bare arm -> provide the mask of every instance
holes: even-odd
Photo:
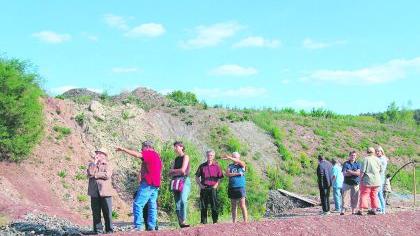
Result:
[[[183,160],[183,164],[182,164],[181,168],[177,169],[174,168],[169,171],[171,172],[169,172],[171,176],[176,175],[185,175],[186,173],[189,162],[189,156],[187,155],[185,155]]]
[[[195,179],[197,184],[199,185],[200,189],[203,189],[205,187],[201,184],[200,177],[196,176]]]
[[[232,161],[236,164],[241,166],[245,171],[246,165],[246,163],[238,158],[235,158],[230,155],[226,154],[225,155],[225,159],[228,159]]]
[[[142,154],[139,152],[132,150],[121,147],[117,147],[116,150],[117,152],[120,151],[124,152],[134,157],[138,158],[142,158]]]

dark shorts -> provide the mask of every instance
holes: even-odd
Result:
[[[228,197],[231,199],[240,199],[246,197],[246,191],[244,187],[240,187],[238,188],[229,188],[228,191]]]

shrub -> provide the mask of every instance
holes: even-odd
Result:
[[[114,219],[114,220],[119,218],[119,213],[117,211],[113,210],[112,213],[112,219]]]
[[[43,126],[43,120],[42,105],[39,98],[44,94],[38,84],[39,76],[35,73],[30,71],[30,64],[17,60],[9,60],[0,58],[0,160],[5,159],[18,162],[26,158],[34,146],[38,143],[42,136]]]
[[[179,109],[179,113],[186,113],[187,109],[186,111],[186,108],[183,107]]]
[[[281,173],[281,172],[280,168],[276,167],[272,167],[270,165],[267,169],[266,174],[269,179],[269,189],[273,190],[275,189],[279,189],[279,188],[287,190],[291,190],[293,184],[293,180],[292,177]]]
[[[58,126],[54,126],[53,129],[57,134],[56,139],[59,140],[63,138],[69,136],[67,135],[71,134],[71,129],[67,127]]]
[[[79,113],[79,114],[75,116],[75,121],[81,126],[83,126],[84,123],[86,118],[84,113]]]
[[[62,170],[58,172],[58,176],[62,178],[64,178],[68,175],[67,174],[65,170]]]
[[[88,196],[83,194],[79,194],[77,197],[77,200],[80,202],[84,202],[88,201]]]
[[[188,106],[190,105],[194,105],[198,104],[198,100],[195,94],[191,92],[183,92],[179,90],[172,92],[165,96],[168,98],[173,100],[182,105]]]
[[[78,173],[75,175],[75,179],[78,180],[86,180],[87,178],[86,174]]]

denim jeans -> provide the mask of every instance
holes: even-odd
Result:
[[[144,220],[143,219],[143,209],[146,204],[148,204],[148,218],[147,223],[148,229],[155,229],[156,225],[157,217],[157,201],[159,188],[149,185],[143,180],[140,184],[139,189],[133,203],[134,225],[136,229],[143,229]]]
[[[187,214],[188,202],[188,198],[191,188],[191,181],[189,177],[188,176],[185,180],[182,192],[174,192],[174,196],[176,208],[176,213],[180,221],[183,222],[186,220]]]
[[[386,207],[386,203],[383,192],[383,185],[379,187],[378,196],[378,197],[380,204],[380,209],[381,213],[385,213]]]
[[[341,201],[342,199],[341,192],[342,188],[333,188],[333,195],[335,206],[335,210],[337,211],[341,211],[341,207],[342,205]]]

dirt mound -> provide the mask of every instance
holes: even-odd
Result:
[[[91,97],[93,99],[98,100],[100,96],[101,95],[97,93],[92,91],[85,88],[78,88],[76,89],[71,89],[63,93],[62,96],[65,98],[75,98],[85,96]]]

